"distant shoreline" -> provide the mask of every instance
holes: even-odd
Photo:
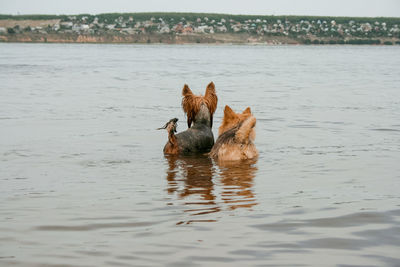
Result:
[[[184,44],[230,44],[253,45],[400,45],[399,39],[390,38],[358,39],[346,39],[344,40],[326,37],[309,39],[300,38],[299,39],[281,36],[256,36],[244,33],[238,34],[225,33],[211,34],[170,35],[162,34],[119,35],[119,34],[90,35],[74,34],[51,34],[29,33],[21,33],[23,34],[4,35],[0,35],[0,42],[9,43],[73,43],[114,44],[175,44],[179,45]]]
[[[400,45],[400,18],[336,17],[312,16],[267,16],[216,14],[192,13],[110,13],[94,15],[87,14],[73,15],[0,15],[0,42],[57,43],[127,43],[150,44],[158,43],[163,44],[240,44],[289,45],[342,45],[346,44],[375,45]]]

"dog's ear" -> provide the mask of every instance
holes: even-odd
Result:
[[[184,86],[182,90],[182,96],[194,95],[193,94],[191,90],[187,84],[184,84]]]
[[[213,119],[213,115],[215,112],[217,107],[218,99],[217,95],[216,94],[215,86],[213,82],[210,82],[207,86],[204,98],[205,100],[205,102],[210,112],[210,120],[211,124],[210,126],[212,129]]]
[[[250,107],[248,107],[241,113],[244,114],[251,114],[251,110]]]
[[[183,95],[182,104],[181,102],[183,110],[187,115],[187,120],[188,128],[190,128],[193,121],[197,112],[198,112],[199,106],[196,100],[195,96],[187,84],[185,84],[182,90],[182,97]]]
[[[221,125],[219,128],[219,133],[218,131],[219,136],[222,134],[232,126],[232,123],[236,121],[238,116],[237,115],[227,104],[224,109],[224,114]]]
[[[209,94],[211,93],[216,94],[215,90],[215,86],[213,82],[211,82],[207,85],[206,89],[206,93],[205,95]]]
[[[224,111],[224,121],[229,121],[235,119],[237,116],[235,112],[227,105],[226,104]]]
[[[206,101],[206,103],[210,111],[211,115],[214,114],[217,106],[218,98],[216,94],[214,82],[210,82],[207,87],[206,90],[205,96],[204,97]]]

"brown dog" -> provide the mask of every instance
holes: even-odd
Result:
[[[172,119],[162,128],[167,129],[168,135],[168,141],[164,148],[164,154],[171,154],[202,153],[209,152],[214,144],[214,137],[212,131],[213,115],[216,109],[218,100],[213,82],[211,82],[206,89],[205,95],[194,95],[186,83],[181,93],[183,97],[182,102],[182,107],[187,116],[188,129],[175,135],[177,119]]]
[[[255,132],[256,118],[252,115],[249,107],[244,110],[243,113],[236,113],[228,106],[226,106],[224,112],[224,117],[221,125],[219,129],[219,136],[209,155],[219,161],[229,161],[251,159],[257,157],[258,153],[253,142],[255,139]]]
[[[182,107],[184,111],[187,115],[187,120],[188,128],[190,128],[192,123],[195,121],[200,123],[199,119],[207,119],[210,128],[212,128],[213,120],[213,115],[216,110],[218,100],[215,89],[215,86],[213,82],[210,82],[208,85],[204,96],[200,95],[194,95],[187,84],[185,84],[182,93],[183,98],[182,101]],[[196,119],[196,115],[201,111],[202,104],[208,109],[209,114],[209,118],[205,118],[208,116],[202,116]]]
[[[224,115],[218,134],[219,136],[239,123],[251,116],[251,112],[250,107],[248,107],[241,113],[236,113],[227,105],[226,104],[224,111]]]

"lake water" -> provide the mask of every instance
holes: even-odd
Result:
[[[0,265],[41,266],[67,265],[78,266],[381,266],[400,266],[400,46],[238,46],[174,45],[12,44],[0,43]],[[155,130],[173,117],[179,118],[178,131],[186,130],[185,118],[180,106],[182,86],[187,83],[195,93],[203,93],[209,81],[214,81],[219,99],[213,131],[216,137],[226,103],[238,112],[250,106],[257,119],[256,144],[260,155],[257,160],[221,167],[206,157],[164,157],[162,150],[167,138],[166,132]]]

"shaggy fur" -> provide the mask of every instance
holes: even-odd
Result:
[[[251,111],[250,107],[248,107],[241,113],[236,113],[227,105],[226,104],[224,111],[224,116],[220,127],[219,128],[219,135],[230,129],[239,123],[251,116]]]
[[[214,137],[211,128],[212,127],[213,115],[216,109],[218,99],[216,93],[214,83],[211,82],[207,87],[205,96],[197,96],[193,94],[189,87],[185,85],[182,91],[183,98],[182,103],[183,109],[187,116],[188,129],[175,135],[177,118],[175,122],[174,119],[169,121],[164,128],[167,129],[168,135],[168,141],[164,148],[164,154],[177,154],[200,153],[204,153],[209,152],[214,144]]]
[[[164,127],[158,128],[158,130],[162,129],[166,129],[168,133],[168,141],[164,148],[164,153],[169,154],[178,154],[178,150],[179,150],[178,146],[178,142],[176,137],[175,134],[177,126],[177,122],[178,120],[179,119],[176,118],[172,119],[163,126]]]
[[[257,157],[258,153],[253,142],[255,138],[255,131],[256,119],[250,112],[249,108],[239,115],[235,113],[226,105],[223,122],[220,128],[221,135],[218,138],[210,153],[211,157],[220,161],[232,161],[250,159]],[[233,125],[233,127],[227,130],[224,130],[230,126],[228,125]],[[238,116],[244,114],[247,116]]]
[[[208,85],[204,96],[200,95],[194,95],[187,84],[184,85],[182,92],[183,99],[182,100],[182,107],[184,111],[187,115],[187,120],[188,128],[190,128],[192,123],[194,120],[197,114],[200,110],[201,105],[204,104],[206,105],[210,113],[210,128],[212,128],[213,120],[213,115],[216,110],[218,100],[215,89],[215,86],[213,82],[210,82]]]

